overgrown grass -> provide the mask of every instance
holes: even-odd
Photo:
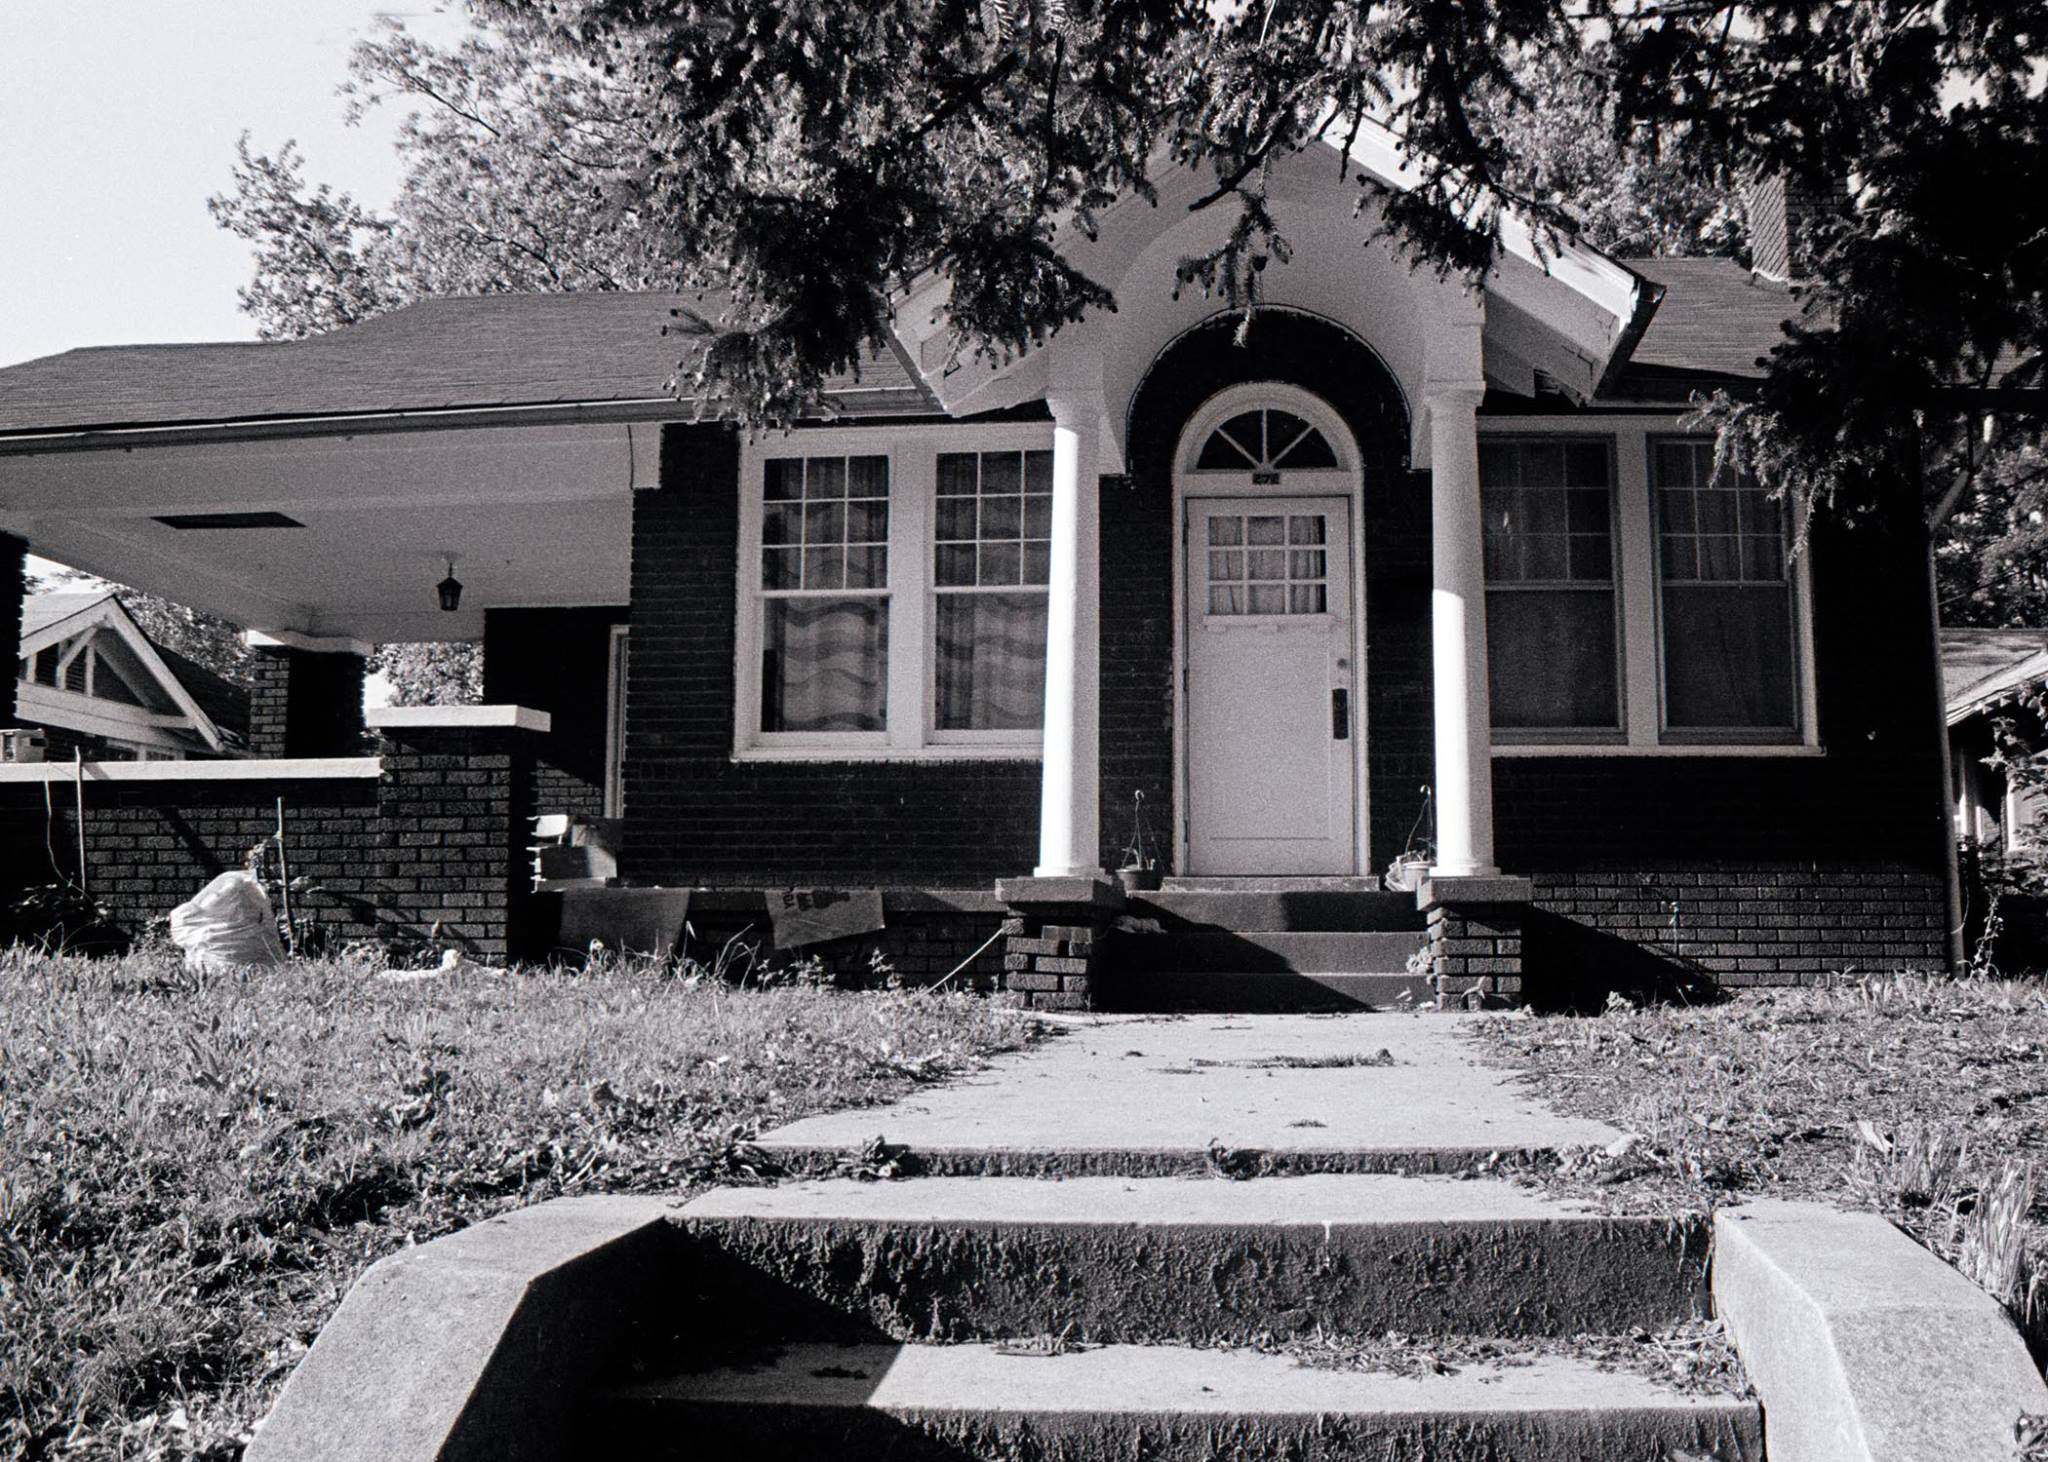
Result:
[[[675,1192],[751,1174],[758,1162],[745,1143],[754,1130],[813,1112],[883,1100],[1033,1038],[1027,1020],[970,995],[732,987],[645,970],[471,974],[397,987],[376,982],[372,966],[333,959],[223,976],[188,976],[165,954],[97,962],[0,951],[0,1458],[231,1458],[353,1279],[375,1258],[517,1206],[577,1192]]]
[[[1554,1188],[1623,1205],[1707,1207],[1752,1196],[1813,1198],[1882,1211],[2009,1306],[2039,1358],[2048,1357],[2048,1258],[2037,1169],[2048,1148],[2048,986],[1898,975],[1803,991],[1756,991],[1715,1006],[1616,1007],[1600,1017],[1533,1017],[1485,1022],[1479,1027],[1501,1064],[1521,1068],[1549,1103],[1567,1112],[1605,1120],[1631,1135],[1608,1150],[1571,1153],[1538,1177]]]

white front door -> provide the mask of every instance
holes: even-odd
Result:
[[[1343,497],[1186,498],[1185,616],[1189,870],[1198,874],[1349,874],[1356,871],[1354,701],[1350,501]]]

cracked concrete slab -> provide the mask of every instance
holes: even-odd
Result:
[[[877,1136],[912,1150],[935,1172],[1172,1173],[1202,1168],[1211,1145],[1283,1156],[1286,1171],[1456,1171],[1495,1153],[1610,1144],[1622,1134],[1606,1124],[1554,1114],[1513,1081],[1512,1074],[1481,1064],[1467,1034],[1473,1022],[1510,1016],[1367,1013],[1338,1015],[1084,1017],[1068,1019],[1062,1034],[1029,1051],[999,1057],[981,1073],[879,1107],[810,1117],[768,1133],[759,1145],[796,1163],[861,1148]]]

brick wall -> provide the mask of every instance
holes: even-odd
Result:
[[[534,802],[540,811],[595,816],[603,814],[611,630],[627,616],[624,607],[486,610],[483,658],[483,698],[486,703],[524,706],[550,714],[553,727],[537,753]]]
[[[1573,979],[1643,970],[1645,957],[1667,961],[1729,987],[1812,983],[1831,973],[1909,969],[1937,971],[1945,966],[1945,893],[1941,878],[1923,868],[1869,862],[1784,864],[1724,861],[1708,866],[1667,861],[1534,872],[1535,906],[1543,916],[1532,920],[1525,943],[1532,978]]]
[[[294,875],[312,879],[319,889],[296,904],[294,916],[312,922],[330,942],[376,934],[374,843],[378,785],[373,777],[319,780],[88,782],[85,787],[87,886],[131,930],[163,917],[219,873],[243,867],[250,848],[275,832],[277,798],[285,801],[287,846]],[[0,783],[0,816],[9,834],[0,844],[0,888],[8,897],[24,889],[78,877],[76,798],[69,780],[49,785],[49,815],[41,783]]]
[[[434,935],[489,958],[533,949],[527,819],[532,811],[537,734],[505,728],[396,731],[382,743],[382,775],[340,778],[88,780],[84,789],[87,886],[131,933],[162,917],[219,873],[244,867],[250,848],[276,831],[278,798],[284,798],[287,847],[293,877],[311,879],[316,890],[295,899],[294,914],[330,944],[365,937],[403,945]],[[67,780],[45,783],[0,782],[0,814],[9,836],[0,841],[0,897],[78,876],[76,792]]]
[[[380,748],[385,772],[379,782],[376,834],[379,883],[385,897],[379,925],[387,937],[401,938],[438,928],[441,936],[488,957],[523,952],[534,943],[530,821],[535,811],[534,767],[542,736],[508,728],[387,729]]]
[[[249,755],[262,758],[358,756],[367,750],[362,704],[366,666],[363,657],[346,653],[322,653],[275,646],[259,648],[252,654],[249,739]]]
[[[1503,868],[1533,877],[1537,910],[1526,940],[1531,983],[1600,967],[1657,978],[1645,958],[1663,959],[1726,984],[1799,983],[1832,969],[1939,968],[1946,962],[1949,815],[1942,775],[1923,558],[1912,535],[1817,524],[1811,543],[1821,756],[1497,758],[1494,769],[1498,856]]]
[[[740,763],[732,760],[739,440],[729,428],[693,424],[664,429],[661,488],[635,494],[625,790],[625,868],[634,882],[668,884],[986,887],[997,876],[1016,874],[1036,862],[1039,773],[1037,761],[894,763]]]

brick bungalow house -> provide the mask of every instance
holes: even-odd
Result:
[[[1795,556],[1779,504],[1712,471],[1712,446],[1684,424],[1694,392],[1747,386],[1794,304],[1783,280],[1721,260],[1625,262],[1517,233],[1483,291],[1412,270],[1354,214],[1358,187],[1322,148],[1277,167],[1273,205],[1295,254],[1264,272],[1265,301],[1241,346],[1237,312],[1173,285],[1175,261],[1211,247],[1227,219],[1187,208],[1203,183],[1183,173],[1061,242],[1120,304],[1001,364],[953,358],[940,279],[903,299],[891,349],[830,388],[831,417],[754,436],[705,420],[662,389],[682,348],[659,333],[677,304],[715,316],[715,303],[633,295],[437,300],[306,342],[85,349],[0,371],[0,519],[7,541],[246,623],[265,660],[251,742],[269,761],[231,782],[104,779],[85,791],[102,884],[154,912],[287,798],[339,935],[436,922],[488,950],[544,947],[552,915],[529,890],[523,818],[539,811],[621,816],[624,883],[692,890],[698,931],[759,922],[788,887],[883,889],[885,949],[912,974],[941,973],[1001,930],[975,969],[1031,1000],[1257,1000],[1283,986],[1374,999],[1425,971],[1445,998],[1659,961],[1728,983],[1797,982],[1829,969],[1945,965],[1953,894],[1936,648],[1923,542],[1823,524]],[[372,756],[353,707],[371,643],[480,637],[487,706],[384,714]],[[1124,861],[1137,793],[1168,889],[1127,898],[1102,873]],[[1373,136],[1357,144],[1367,201],[1407,184],[1396,150]],[[1783,200],[1760,209],[1759,261],[1785,273]],[[1428,840],[1418,892],[1380,891],[1378,875]],[[42,820],[42,788],[0,783],[0,813]],[[1134,969],[1198,984],[1116,987]]]

